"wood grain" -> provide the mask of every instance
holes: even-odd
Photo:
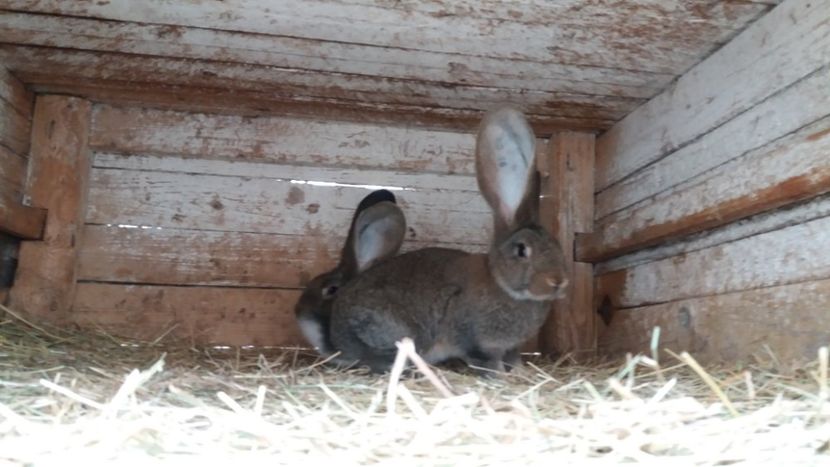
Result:
[[[742,2],[711,5],[705,2],[666,1],[659,4],[635,1],[616,3],[615,7],[626,14],[609,15],[605,5],[576,5],[571,2],[535,3],[533,8],[541,13],[539,19],[532,21],[517,21],[513,12],[497,21],[443,11],[437,13],[411,1],[406,7],[388,7],[339,1],[283,1],[278,4],[261,0],[239,0],[217,3],[193,2],[171,6],[161,1],[145,1],[139,10],[128,0],[62,2],[54,0],[13,0],[5,3],[7,8],[84,17],[94,17],[136,22],[186,26],[265,34],[272,34],[276,31],[285,36],[350,44],[365,44],[405,51],[426,51],[509,60],[525,60],[543,63],[563,63],[658,72],[678,72],[688,67],[767,10],[768,6]]]
[[[74,295],[77,247],[81,240],[90,165],[87,142],[91,115],[91,104],[84,100],[59,96],[44,96],[37,99],[32,126],[32,147],[27,192],[33,206],[49,210],[42,241],[21,243],[18,272],[11,293],[12,304],[22,311],[48,319],[61,320],[69,309]]]
[[[152,341],[168,333],[165,339],[182,340],[196,344],[239,345],[304,345],[291,311],[300,291],[292,290],[202,287],[182,287],[79,283],[71,320],[85,327],[102,328],[115,335]]]
[[[830,216],[758,235],[714,247],[644,264],[598,276],[596,283],[598,303],[608,296],[614,308],[629,308],[693,298],[822,279],[830,277],[830,257],[826,253],[830,240]]]
[[[830,16],[830,3],[807,0],[789,0],[774,9],[709,57],[689,70],[668,89],[630,114],[600,138],[597,145],[596,188],[600,191],[718,127],[827,64],[830,53],[830,37],[824,20]]]
[[[0,98],[8,103],[26,120],[31,121],[34,100],[34,96],[24,85],[21,81],[11,74],[4,66],[0,66]]]
[[[468,56],[460,60],[459,55],[409,49],[403,51],[388,47],[327,41],[195,27],[183,27],[160,24],[146,24],[85,18],[9,12],[0,17],[1,37],[4,42],[48,47],[77,48],[93,51],[119,52],[171,58],[184,58],[216,62],[261,65],[288,70],[314,72],[335,82],[347,84],[353,77],[393,78],[421,85],[455,85],[462,89],[520,89],[590,96],[624,97],[642,99],[651,97],[670,81],[671,75],[632,70],[621,73],[616,69],[518,60],[500,60],[477,56]]]
[[[0,145],[0,191],[19,196],[22,192],[23,183],[25,178],[27,161],[25,157],[12,152],[4,147]]]
[[[830,115],[830,64],[789,87],[775,94],[703,136],[602,191],[596,195],[596,218],[599,220],[633,206],[650,197],[658,195],[687,180],[716,168],[734,159],[794,133]]]
[[[785,140],[746,154],[717,168],[714,173],[691,179],[670,192],[650,199],[641,205],[610,216],[597,223],[594,233],[579,238],[577,242],[577,257],[587,262],[597,262],[632,251],[664,242],[670,239],[712,228],[765,211],[813,197],[830,191],[830,166],[827,162],[830,155],[830,118]]]
[[[818,348],[830,343],[830,327],[827,320],[827,311],[830,307],[830,280],[820,280],[689,299],[662,304],[617,311],[610,325],[600,330],[599,347],[601,354],[618,357],[627,352],[650,354],[649,346],[654,326],[661,326],[660,349],[691,352],[700,362],[739,362],[752,363],[755,355],[768,359],[768,347],[784,365],[793,368],[800,362],[814,361]]]
[[[225,90],[270,95],[269,100],[300,103],[328,102],[342,107],[352,105],[379,111],[386,108],[415,109],[440,115],[445,112],[462,115],[494,108],[514,99],[515,93],[505,89],[475,88],[466,92],[456,86],[428,85],[404,81],[366,77],[353,77],[343,83],[314,72],[300,72],[256,65],[209,62],[104,52],[89,52],[56,48],[39,48],[1,45],[0,58],[26,82],[59,83],[81,83],[93,80],[121,79],[153,88],[180,86],[189,88]],[[614,122],[642,100],[623,98],[586,98],[578,96],[554,95],[536,91],[522,93],[522,107],[537,121],[552,116],[561,120]]]
[[[364,188],[345,186],[319,186],[293,183],[280,178],[279,174],[248,177],[94,168],[91,175],[89,203],[86,222],[97,224],[123,224],[156,227],[299,235],[339,235],[347,228],[355,206],[368,191]],[[487,244],[491,221],[490,213],[479,193],[471,191],[416,190],[399,192],[399,203],[408,217],[408,239],[475,244]],[[405,186],[420,186],[414,182]]]
[[[292,95],[288,96],[276,94],[272,92],[244,91],[223,87],[197,87],[190,85],[172,85],[166,81],[140,82],[119,75],[115,78],[91,78],[62,74],[66,67],[58,66],[55,73],[45,73],[35,68],[30,72],[19,71],[18,75],[37,93],[77,95],[98,102],[129,106],[146,107],[193,112],[219,113],[248,116],[286,116],[390,125],[418,127],[473,132],[482,118],[483,111],[472,109],[448,109],[402,104],[381,104]],[[529,114],[530,122],[538,136],[544,137],[559,129],[582,129],[592,131],[610,127],[613,121],[549,115]],[[0,46],[0,59],[10,60],[8,50]]]
[[[574,262],[573,248],[575,233],[590,231],[593,226],[593,189],[594,135],[562,131],[551,138],[546,154],[540,160],[540,172],[547,175],[543,181],[541,220],[551,231],[562,246],[565,255],[566,267],[570,272],[569,283],[565,297],[554,302],[552,312],[540,333],[540,343],[543,351],[555,353],[573,352],[584,355],[594,353],[596,340],[593,304],[593,273],[591,264]]]
[[[807,201],[773,211],[763,213],[710,230],[691,235],[682,239],[639,251],[603,262],[595,265],[595,275],[602,275],[615,271],[688,253],[705,249],[799,224],[830,216],[830,195],[822,195]]]
[[[15,153],[20,155],[24,155],[28,154],[29,148],[29,137],[31,125],[30,120],[14,107],[10,102],[0,98],[0,144]]]
[[[460,174],[474,175],[473,135],[455,132],[422,130],[414,128],[323,121],[319,119],[300,119],[273,117],[247,117],[190,113],[106,106],[95,106],[90,145],[99,150],[131,154],[148,154],[192,156],[202,159],[225,159],[239,161],[275,162],[313,167],[337,167],[343,169],[386,169],[401,171]]]

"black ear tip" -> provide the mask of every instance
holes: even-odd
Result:
[[[365,196],[358,206],[357,211],[359,212],[364,210],[374,205],[384,201],[388,201],[396,204],[396,199],[393,193],[385,189],[380,189],[372,192]]]

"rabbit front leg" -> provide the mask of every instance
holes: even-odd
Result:
[[[466,353],[463,359],[469,366],[474,367],[474,370],[480,374],[485,375],[494,376],[494,373],[505,373],[505,366],[503,361],[504,355],[504,351],[492,350],[474,349]]]

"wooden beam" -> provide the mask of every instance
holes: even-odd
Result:
[[[818,2],[811,0],[788,0],[746,28],[743,32],[706,59],[692,68],[667,90],[630,114],[601,137],[597,145],[596,188],[599,192],[732,119],[827,64],[830,56],[830,36],[826,32],[825,18],[830,17],[830,2]]]
[[[279,346],[306,345],[298,330],[292,309],[300,294],[300,290],[257,289],[225,287],[183,287],[80,283],[72,313],[72,320],[82,326],[102,328],[116,335],[150,341],[168,333],[171,339],[182,340],[196,344]]]
[[[819,347],[827,345],[830,340],[830,322],[827,317],[830,306],[830,279],[734,292],[616,311],[608,326],[602,326],[599,337],[599,353],[617,358],[628,352],[650,354],[651,335],[655,326],[660,326],[659,349],[669,349],[676,352],[689,351],[701,362],[753,363],[755,355],[767,360],[770,349],[781,364],[794,368],[801,362],[814,361]]]
[[[576,258],[590,262],[598,262],[675,238],[726,224],[762,212],[814,197],[830,191],[830,166],[827,162],[830,157],[830,119],[827,119],[790,137],[735,159],[707,177],[693,178],[670,192],[608,217],[597,223],[594,233],[577,238]]]
[[[249,116],[287,116],[325,120],[334,120],[385,125],[404,125],[423,128],[474,132],[483,114],[482,110],[466,109],[449,109],[401,104],[389,104],[367,103],[358,101],[276,95],[269,92],[243,91],[218,87],[195,87],[191,85],[171,85],[165,81],[147,82],[63,76],[58,71],[54,74],[18,72],[36,92],[43,94],[65,94],[84,97],[97,102],[191,112],[201,112]],[[610,127],[615,121],[607,119],[589,119],[530,114],[529,119],[534,131],[541,137],[566,128],[592,131]],[[85,74],[96,74],[93,70]]]
[[[46,218],[46,211],[43,209],[23,205],[18,195],[11,191],[0,188],[0,231],[2,231],[23,239],[39,239],[42,235]]]
[[[42,241],[22,242],[20,251],[18,271],[11,293],[12,304],[22,311],[48,319],[61,320],[69,309],[74,295],[77,249],[81,241],[89,172],[89,157],[87,143],[91,113],[91,104],[83,100],[58,96],[45,96],[37,99],[32,128],[32,145],[27,193],[33,205],[49,210]]]
[[[596,287],[597,304],[607,300],[614,309],[631,308],[693,298],[830,278],[830,256],[827,251],[830,240],[830,216],[761,234],[698,251],[644,264],[597,276]]]
[[[543,176],[541,211],[542,222],[548,226],[561,245],[565,254],[566,266],[570,271],[570,284],[564,298],[554,302],[552,312],[540,333],[541,350],[550,353],[576,352],[582,354],[594,353],[596,340],[593,304],[593,273],[591,264],[575,262],[573,254],[574,237],[576,232],[590,232],[593,226],[593,185],[594,135],[581,133],[563,132],[552,135],[546,155],[539,159],[539,169]]]

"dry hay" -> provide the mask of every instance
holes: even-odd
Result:
[[[830,465],[830,434],[826,348],[819,361],[786,375],[776,370],[778,364],[773,357],[744,368],[700,368],[686,353],[660,363],[647,356],[628,357],[622,364],[598,363],[583,366],[564,358],[558,362],[535,359],[514,374],[494,378],[425,367],[401,378],[402,363],[408,358],[418,361],[409,342],[401,345],[400,361],[390,376],[371,376],[359,371],[338,371],[320,363],[302,349],[202,349],[127,342],[102,334],[58,332],[30,325],[9,315],[0,322],[0,465],[37,465],[181,463],[194,460],[216,465],[238,460],[247,465],[295,465],[317,461],[342,465],[554,465],[565,461],[581,465],[627,463],[694,465]]]

